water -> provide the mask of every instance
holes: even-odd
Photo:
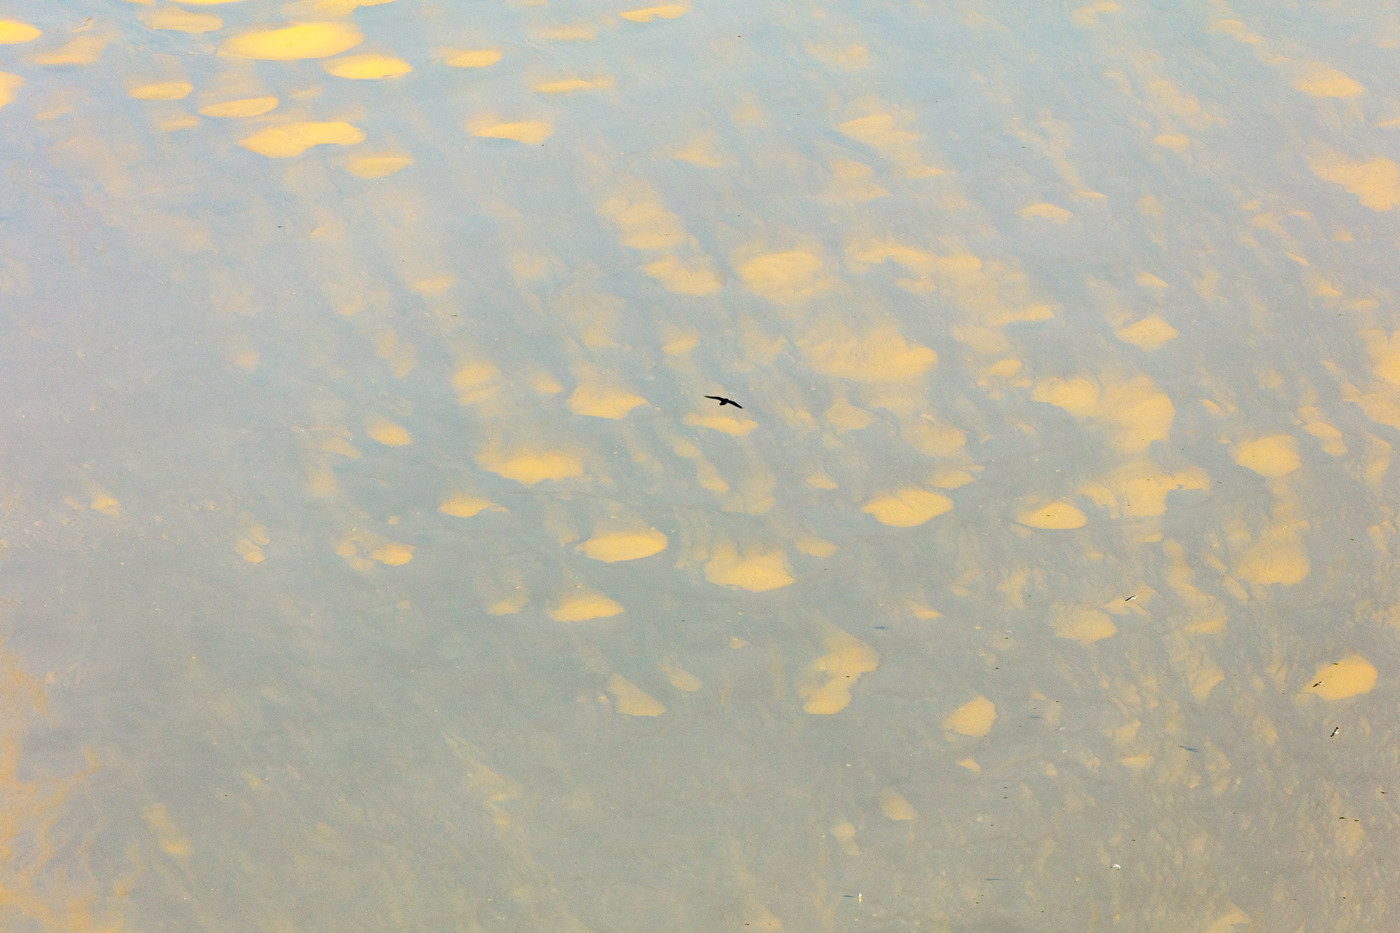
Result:
[[[243,2],[18,4],[0,10],[0,310],[4,324],[0,450],[4,839],[0,897],[7,930],[416,930],[1389,930],[1396,924],[1396,498],[1392,464],[1400,407],[1393,245],[1400,184],[1395,5],[1307,10],[1274,4],[662,5]]]

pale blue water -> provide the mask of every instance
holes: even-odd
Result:
[[[0,621],[4,634],[0,909],[10,930],[1392,930],[1396,921],[1396,498],[1391,455],[1400,429],[1400,354],[1392,252],[1400,191],[1397,9],[1191,3],[655,6],[227,2],[0,6]]]

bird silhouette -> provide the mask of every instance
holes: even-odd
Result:
[[[712,399],[717,401],[720,403],[720,407],[724,407],[726,405],[731,405],[742,410],[743,406],[729,398],[707,395],[706,398]]]

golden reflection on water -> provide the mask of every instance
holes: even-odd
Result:
[[[53,833],[56,816],[97,768],[92,759],[82,771],[70,774],[32,773],[25,765],[22,744],[33,719],[43,713],[47,702],[43,684],[21,670],[10,652],[0,645],[0,753],[0,789],[6,802],[0,813],[0,905],[9,928],[86,931],[117,931],[111,899],[72,876],[66,868],[74,854],[70,841]],[[113,895],[120,897],[130,886],[130,877],[107,879]]]
[[[1394,25],[1376,11],[1315,11],[1320,27],[1262,8],[956,3],[945,8],[438,6],[390,2],[150,0],[85,16],[59,9],[0,20],[0,136],[16,189],[0,283],[23,354],[14,355],[6,554],[15,658],[5,655],[3,921],[18,928],[419,929],[765,928],[1084,929],[1390,928],[1394,806],[1395,511],[1391,454],[1400,425],[1400,337],[1385,250],[1400,195]],[[25,743],[47,747],[30,655],[53,680],[58,732],[104,766],[61,779],[22,773]],[[70,798],[87,786],[97,824]]]

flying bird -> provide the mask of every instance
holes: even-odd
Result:
[[[726,405],[731,405],[742,410],[743,406],[729,398],[707,395],[706,398],[715,400],[720,403],[720,407],[724,407]]]

